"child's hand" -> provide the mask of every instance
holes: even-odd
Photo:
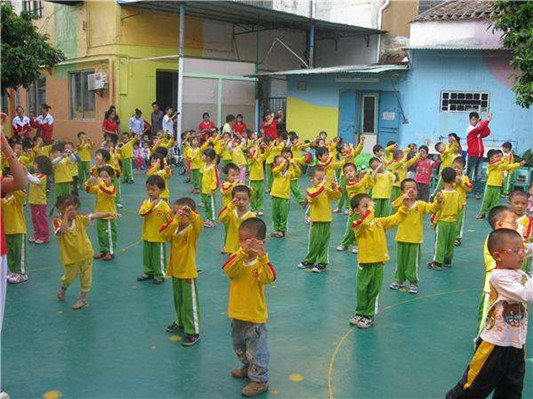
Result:
[[[252,254],[253,252],[253,243],[252,239],[247,239],[241,243],[241,247],[244,252],[248,255]]]
[[[456,176],[455,181],[458,183],[460,183],[462,178],[461,176]]]
[[[373,201],[369,201],[368,204],[368,208],[374,208],[375,206],[375,202]]]
[[[363,142],[364,144],[366,137],[367,136],[362,135],[360,138],[360,142]]]
[[[178,218],[180,218],[184,216],[184,208],[180,208],[175,211],[175,216]]]
[[[524,166],[525,165],[525,161],[523,159],[519,164],[521,165],[519,166]]]
[[[97,177],[93,176],[92,175],[89,179],[89,181],[91,185],[95,185],[96,184],[98,180]]]
[[[453,136],[449,136],[449,141],[451,142],[455,142],[456,140],[457,139]]]
[[[192,212],[191,208],[189,206],[185,206],[181,208],[182,214],[187,217],[191,217],[190,216]]]
[[[493,118],[493,114],[491,113],[492,114],[488,114],[486,119],[489,121],[491,121]]]
[[[155,206],[160,200],[161,199],[155,199],[150,201],[151,205],[151,206]]]
[[[264,246],[264,242],[262,240],[254,239],[253,240],[252,244],[253,246],[253,250],[258,257],[263,257],[267,254],[266,253]]]
[[[122,218],[122,214],[118,213],[112,213],[111,215],[114,219],[118,219]]]

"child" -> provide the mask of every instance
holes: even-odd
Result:
[[[290,207],[290,183],[291,177],[290,164],[283,156],[279,155],[274,159],[272,171],[273,175],[273,181],[271,193],[272,203],[272,209],[273,227],[274,231],[271,235],[272,237],[281,238],[285,237],[287,230],[287,224]]]
[[[264,182],[264,164],[267,154],[260,145],[253,145],[248,152],[249,176],[249,184],[252,190],[251,206],[251,210],[257,213],[258,216],[263,216]]]
[[[305,162],[305,157],[294,158],[293,153],[290,147],[285,147],[282,151],[282,156],[288,161],[290,165],[289,167],[292,175],[291,179],[290,186],[291,193],[294,198],[298,204],[305,208],[306,206],[305,198],[302,193],[299,186],[298,181],[302,173],[301,164]]]
[[[145,163],[144,158],[142,152],[142,148],[138,145],[140,144],[135,144],[133,150],[134,157],[135,169],[139,171],[144,169],[145,167]]]
[[[456,225],[455,243],[453,244],[456,246],[460,246],[462,242],[463,231],[466,212],[467,198],[467,193],[472,192],[473,186],[468,176],[463,175],[466,164],[465,157],[459,156],[454,159],[452,166],[456,173],[456,179],[454,187],[459,193],[460,199],[462,206]]]
[[[484,219],[486,212],[494,206],[498,205],[500,201],[503,182],[503,175],[504,171],[512,172],[515,169],[524,165],[524,161],[508,164],[502,161],[503,154],[501,150],[490,149],[487,154],[489,161],[487,172],[487,180],[481,208],[480,212],[476,218],[479,220]]]
[[[509,142],[504,142],[502,145],[503,159],[503,163],[508,165],[514,163],[514,155],[512,151],[512,144]],[[510,190],[513,172],[509,171],[504,171],[504,181],[502,193],[503,196],[508,196]]]
[[[228,163],[223,169],[223,173],[225,174],[225,181],[221,184],[221,188],[222,204],[225,208],[232,200],[233,189],[240,183],[239,179],[239,175],[240,171],[238,166],[232,163]]]
[[[141,155],[144,161],[144,168],[142,169],[148,169],[148,168],[150,164],[149,162],[150,158],[150,143],[147,141],[143,143],[141,151]]]
[[[123,206],[121,202],[122,198],[121,193],[121,187],[120,176],[122,172],[122,157],[121,152],[117,147],[109,146],[109,152],[111,157],[110,162],[110,166],[114,169],[115,173],[113,179],[113,183],[117,190],[117,195],[116,193],[115,201],[117,208],[122,208]]]
[[[153,175],[148,178],[146,182],[146,190],[149,198],[143,202],[139,210],[139,214],[143,219],[143,230],[142,234],[143,244],[143,273],[137,277],[138,282],[153,279],[153,284],[160,284],[164,282],[164,268],[166,260],[165,241],[161,235],[160,231],[160,227],[167,222],[171,211],[170,207],[167,202],[161,198],[161,194],[165,190],[166,184],[163,178],[158,175]]]
[[[533,228],[533,220],[525,213],[527,205],[527,194],[519,190],[514,190],[509,195],[509,205],[516,217],[516,229],[522,236],[526,245],[531,243],[533,236],[532,232]],[[532,271],[530,258],[525,258],[523,270],[531,276]]]
[[[283,148],[284,148],[285,144],[280,136],[275,140],[270,139],[268,136],[264,136],[265,143],[267,146],[266,153],[267,155],[265,160],[266,182],[266,192],[270,192],[274,181],[273,169],[276,157],[280,155]]]
[[[246,131],[247,127],[245,123],[243,121],[243,116],[242,114],[238,114],[236,117],[236,121],[233,127],[233,131],[238,135],[242,136],[245,131]]]
[[[340,169],[345,162],[345,158],[340,161],[335,161],[333,157],[330,154],[327,148],[323,147],[317,148],[315,153],[318,161],[317,164],[323,167],[325,171],[326,175],[326,179],[329,181],[337,181],[335,174],[335,170]]]
[[[386,165],[390,164],[394,159],[394,151],[398,150],[398,146],[396,142],[394,141],[388,141],[384,150],[385,162]]]
[[[79,197],[79,188],[78,163],[80,162],[80,158],[75,152],[75,145],[71,142],[66,142],[64,145],[66,152],[71,153],[75,160],[75,162],[70,162],[69,167],[72,178],[72,194]]]
[[[395,199],[400,196],[401,192],[401,182],[407,178],[407,169],[416,163],[420,158],[420,154],[415,155],[414,157],[410,159],[405,155],[403,151],[399,150],[393,150],[393,161],[389,164],[388,168],[395,176],[395,180],[392,187],[391,198]]]
[[[88,306],[87,295],[90,290],[92,282],[93,251],[91,243],[86,231],[92,220],[96,220],[104,218],[116,218],[120,216],[114,213],[108,213],[78,214],[78,210],[80,202],[78,197],[71,195],[66,195],[58,198],[56,206],[61,216],[53,221],[54,231],[58,241],[61,261],[64,267],[64,273],[61,279],[61,283],[57,293],[57,297],[59,301],[64,301],[66,290],[74,281],[79,275],[81,287],[81,293],[79,298],[71,309],[78,310]]]
[[[202,218],[196,212],[196,206],[193,199],[185,197],[175,201],[172,207],[172,218],[160,228],[162,238],[171,243],[169,258],[166,274],[172,277],[173,296],[176,315],[176,320],[166,327],[166,331],[170,333],[177,333],[182,331],[186,334],[182,342],[182,346],[191,346],[197,343],[200,338],[199,322],[200,314],[200,308],[196,282],[198,275],[196,264],[196,250],[197,242],[203,228]]]
[[[392,191],[392,187],[395,180],[395,175],[389,171],[384,171],[384,165],[378,158],[374,157],[370,159],[369,164],[372,170],[376,171],[372,180],[373,185],[372,192],[372,200],[374,204],[375,217],[387,217],[390,213],[390,200]]]
[[[241,184],[245,184],[246,174],[246,159],[244,153],[244,146],[245,140],[235,137],[230,143],[228,147],[228,151],[230,152],[233,163],[238,166],[240,171],[239,176],[239,180]]]
[[[217,167],[215,163],[216,157],[216,152],[212,148],[208,148],[203,151],[202,160],[205,164],[205,168],[202,177],[202,188],[201,195],[205,210],[207,220],[204,224],[204,227],[211,228],[216,226],[215,195],[219,185],[219,176]]]
[[[104,149],[98,149],[95,153],[95,164],[91,167],[90,171],[90,175],[96,177],[98,177],[98,171],[100,167],[104,166],[109,165],[109,164],[111,157],[110,152]]]
[[[417,184],[415,180],[407,178],[402,181],[401,186],[401,191],[403,196],[398,197],[393,203],[394,207],[399,208],[404,202],[404,198],[407,198],[407,204],[408,212],[406,218],[399,224],[396,235],[397,249],[397,264],[394,276],[394,281],[390,284],[389,288],[396,290],[400,289],[406,280],[409,282],[408,292],[412,294],[417,294],[419,281],[418,272],[418,268],[420,261],[421,249],[421,245],[423,241],[424,214],[432,214],[440,210],[443,198],[441,194],[437,194],[435,202],[431,203],[417,200],[418,195],[417,190]]]
[[[441,160],[441,171],[447,167],[451,167],[454,159],[457,155],[456,152],[458,148],[458,144],[456,139],[456,135],[452,133],[448,135],[448,145],[442,142],[437,142],[434,147],[436,151],[440,154]],[[431,196],[432,199],[435,196],[437,192],[441,190],[443,186],[443,183],[439,175],[439,179],[436,186],[435,190]]]
[[[242,366],[231,371],[232,378],[249,378],[250,382],[242,389],[242,396],[256,396],[268,390],[268,366],[270,354],[268,349],[266,323],[268,315],[264,286],[276,280],[276,270],[269,260],[264,245],[266,233],[266,225],[260,218],[250,218],[242,223],[239,229],[239,238],[240,248],[222,266],[223,271],[230,279],[230,285],[227,316],[231,319],[232,341],[234,350]]]
[[[344,157],[346,163],[351,163],[355,166],[355,161],[357,156],[362,152],[364,145],[365,140],[365,136],[361,136],[360,140],[357,147],[353,148],[349,143],[343,143],[340,155],[343,159]],[[344,212],[345,216],[349,214],[349,197],[346,189],[346,185],[347,181],[344,173],[341,173],[339,185],[341,186],[342,196],[340,200],[337,205],[337,208],[333,210],[333,213],[337,213]],[[341,171],[344,172],[344,169]]]
[[[227,230],[223,252],[229,254],[235,253],[239,248],[238,230],[242,222],[257,215],[249,210],[251,195],[251,190],[248,186],[238,185],[232,191],[232,199],[229,204],[222,209],[219,213],[219,221],[227,226]]]
[[[373,151],[374,157],[378,159],[380,162],[384,164],[385,162],[385,158],[384,151],[382,146],[378,144],[377,144],[373,146]]]
[[[7,281],[12,284],[17,284],[27,281],[28,277],[26,273],[27,267],[26,222],[24,212],[24,205],[26,201],[26,193],[22,190],[17,190],[7,194],[2,200],[2,214],[7,246],[7,260],[9,273],[8,274]]]
[[[33,166],[34,172],[32,176],[28,190],[28,202],[30,205],[34,235],[27,240],[36,244],[43,244],[48,242],[50,238],[48,218],[47,215],[47,189],[48,178],[53,173],[50,159],[45,156],[39,156],[35,158]]]
[[[62,144],[54,144],[51,152],[55,187],[56,194],[56,198],[63,195],[71,194],[73,178],[71,169],[71,165],[76,165],[76,157]]]
[[[441,192],[443,197],[442,204],[442,208],[436,216],[436,226],[435,249],[433,261],[428,264],[428,267],[433,270],[443,271],[443,266],[450,267],[453,259],[455,238],[456,224],[459,213],[464,206],[461,199],[458,191],[453,187],[456,180],[456,173],[454,169],[450,167],[445,167],[441,173],[441,179],[444,184],[444,188]]]
[[[166,164],[164,156],[157,152],[154,152],[150,158],[150,167],[145,174],[150,177],[153,176],[158,176],[162,178],[164,182],[164,187],[161,193],[161,197],[164,201],[168,202],[170,195],[168,180],[172,177],[173,173],[172,169]]]
[[[96,195],[96,200],[94,212],[105,212],[113,214],[117,213],[115,202],[115,198],[117,193],[117,188],[113,185],[114,169],[110,166],[104,166],[99,169],[99,178],[92,176],[86,183],[86,192]],[[112,217],[98,220],[96,225],[100,253],[94,255],[94,259],[101,259],[105,261],[110,261],[114,259],[116,245],[117,231],[117,227],[115,218]]]
[[[437,168],[437,163],[428,157],[429,150],[427,146],[423,145],[419,147],[420,158],[416,164],[415,179],[417,183],[418,199],[427,202],[429,201],[430,193],[430,186],[433,170]]]
[[[133,175],[133,164],[134,152],[133,147],[138,141],[139,136],[131,137],[129,133],[125,132],[122,135],[122,143],[118,147],[120,154],[122,162],[123,178],[123,183],[130,184],[134,184]]]
[[[77,146],[77,152],[80,159],[78,163],[78,174],[79,180],[82,184],[88,179],[90,175],[90,171],[91,151],[95,146],[91,140],[86,138],[86,132],[80,131],[77,135],[79,142]]]
[[[351,201],[351,209],[359,214],[359,219],[354,222],[353,226],[359,245],[357,282],[357,304],[355,315],[349,322],[359,328],[365,329],[371,327],[374,323],[374,317],[377,312],[377,299],[382,284],[384,263],[389,260],[386,237],[385,232],[401,223],[406,216],[408,211],[406,206],[402,206],[395,215],[378,219],[374,216],[373,203],[370,196],[366,194],[356,194]],[[407,197],[403,200],[407,202]]]
[[[501,229],[491,232],[488,241],[488,249],[496,264],[495,268],[490,278],[491,304],[486,326],[479,336],[475,353],[461,380],[446,395],[446,399],[465,398],[486,398],[494,391],[494,398],[521,398],[525,371],[525,346],[528,324],[528,305],[533,302],[533,280],[520,270],[523,263],[525,250],[519,233],[510,229]]]
[[[186,156],[189,161],[190,165],[190,169],[192,177],[193,189],[193,193],[197,194],[200,193],[201,186],[202,182],[202,177],[200,172],[202,160],[202,151],[199,146],[199,142],[197,137],[192,137],[190,141],[190,145],[187,146],[186,151]]]
[[[301,269],[311,269],[315,273],[320,273],[324,271],[329,263],[329,244],[331,233],[332,212],[331,207],[331,201],[340,199],[342,193],[340,187],[333,181],[327,181],[324,168],[320,166],[314,166],[309,172],[309,177],[312,187],[307,190],[307,201],[310,205],[310,227],[308,251],[304,259],[298,266]]]

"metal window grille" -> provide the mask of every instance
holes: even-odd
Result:
[[[468,92],[446,91],[441,91],[440,102],[440,108],[441,112],[470,112],[474,111],[486,113],[489,112],[490,100],[489,93],[483,92]]]

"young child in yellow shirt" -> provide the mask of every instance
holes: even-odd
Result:
[[[26,234],[27,236],[26,221],[24,211],[24,205],[26,201],[26,193],[22,190],[17,190],[7,194],[1,201],[3,222],[5,230],[7,249],[8,272],[7,281],[12,284],[17,284],[27,281],[27,251]]]
[[[51,155],[54,174],[54,178],[56,198],[63,195],[71,194],[72,190],[72,185],[73,179],[71,165],[77,165],[77,160],[74,154],[61,143],[55,145],[53,145]]]
[[[240,170],[238,166],[232,163],[227,163],[223,169],[223,172],[225,176],[225,181],[221,185],[220,189],[221,193],[223,207],[227,206],[231,202],[233,190],[236,186],[240,184],[239,177]]]
[[[117,193],[117,188],[113,185],[114,169],[110,166],[104,166],[99,169],[99,178],[92,176],[86,183],[85,187],[87,192],[96,196],[94,212],[105,212],[115,214],[117,213],[115,202],[115,198]],[[94,259],[101,259],[104,261],[110,261],[114,259],[117,242],[117,229],[116,218],[112,217],[97,220],[96,224],[99,248],[100,253],[95,253]]]
[[[75,310],[81,309],[88,305],[87,299],[87,295],[90,290],[92,282],[93,251],[90,239],[87,234],[86,230],[92,220],[96,220],[104,218],[115,218],[119,216],[115,213],[108,213],[78,214],[78,210],[80,203],[79,198],[69,194],[58,198],[56,207],[61,216],[53,221],[54,231],[58,241],[61,261],[64,267],[64,273],[61,279],[61,283],[57,293],[57,297],[59,301],[64,301],[67,288],[79,277],[80,281],[81,289],[80,297],[72,307]]]
[[[30,205],[34,234],[29,238],[29,242],[37,244],[44,244],[49,242],[50,236],[47,212],[47,192],[46,188],[48,183],[48,179],[53,173],[51,162],[48,156],[36,156],[33,165],[33,173],[29,179],[28,196],[28,202]]]
[[[473,190],[473,185],[470,181],[469,177],[464,174],[464,170],[466,165],[466,161],[464,157],[459,156],[454,159],[452,164],[452,168],[456,171],[456,180],[454,185],[456,189],[459,193],[460,199],[463,206],[458,216],[458,219],[456,225],[455,246],[460,246],[462,242],[464,224],[466,213],[467,198],[467,194]]]
[[[390,289],[396,290],[400,289],[405,281],[409,282],[408,292],[411,294],[417,294],[419,281],[418,268],[420,263],[421,253],[421,245],[423,241],[424,215],[436,213],[441,208],[443,197],[439,192],[434,203],[429,203],[418,200],[418,188],[415,180],[407,178],[402,181],[401,186],[402,196],[398,197],[393,203],[393,207],[398,208],[402,206],[406,197],[408,212],[406,218],[399,224],[396,235],[397,249],[397,263],[394,275],[394,280],[389,286]]]
[[[527,245],[531,243],[533,239],[533,218],[526,214],[526,210],[528,202],[528,198],[525,192],[518,190],[513,190],[508,197],[509,206],[516,217],[516,229],[524,239],[524,243]],[[531,257],[525,256],[524,263],[522,270],[530,276],[533,272],[533,267]]]
[[[239,180],[241,184],[245,184],[246,180],[246,159],[244,153],[245,140],[236,137],[228,144],[228,150],[231,154],[232,162],[239,167]]]
[[[374,211],[376,217],[387,217],[390,213],[390,202],[393,184],[395,180],[395,175],[391,172],[384,169],[384,165],[378,157],[374,157],[369,160],[369,165],[372,170],[376,172],[372,180],[372,200],[374,203]]]
[[[265,167],[266,177],[266,193],[271,191],[274,179],[273,170],[275,162],[276,157],[280,155],[283,148],[284,148],[285,144],[282,138],[272,139],[270,137],[264,136],[263,139],[266,146],[267,146],[266,151]]]
[[[234,351],[242,365],[231,372],[233,378],[249,378],[250,382],[242,389],[242,396],[256,396],[268,390],[269,384],[268,366],[270,354],[268,349],[266,323],[268,316],[267,305],[264,286],[276,280],[276,271],[269,259],[265,249],[266,224],[258,218],[249,218],[239,226],[239,238],[240,248],[221,267],[230,280],[230,284],[227,315],[231,319],[232,339]]]
[[[134,146],[139,140],[138,134],[133,137],[128,132],[124,132],[121,137],[122,141],[117,148],[122,162],[123,180],[122,182],[128,184],[134,184],[133,175],[133,166],[134,150]]]
[[[327,181],[333,181],[337,182],[337,177],[336,179],[335,171],[341,168],[345,162],[344,158],[337,162],[330,154],[326,147],[320,147],[316,149],[315,153],[317,160],[317,165],[322,166],[325,171]]]
[[[173,173],[172,169],[166,164],[164,156],[158,152],[154,152],[150,157],[150,167],[145,174],[150,177],[153,176],[158,176],[162,178],[164,182],[164,187],[161,193],[161,197],[164,201],[168,201],[170,197],[170,193],[168,181],[172,177]]]
[[[65,151],[71,154],[76,161],[69,164],[70,173],[72,177],[71,193],[74,195],[79,196],[79,190],[80,182],[78,174],[78,165],[80,158],[78,154],[76,153],[76,149],[75,145],[71,142],[65,142],[64,145]]]
[[[400,150],[393,150],[393,158],[392,162],[388,166],[388,170],[395,174],[395,180],[393,184],[391,195],[391,199],[394,200],[399,197],[400,197],[402,193],[401,186],[402,181],[407,178],[407,174],[408,168],[417,163],[421,156],[421,154],[419,153],[409,160],[407,155],[404,151]]]
[[[229,254],[234,253],[239,249],[238,230],[240,225],[243,221],[256,216],[257,215],[249,210],[251,198],[251,190],[248,186],[238,185],[232,190],[232,199],[229,204],[224,207],[219,213],[219,221],[227,227],[223,252]]]
[[[312,187],[307,190],[307,201],[310,205],[309,213],[310,221],[310,227],[308,251],[304,259],[297,267],[301,269],[310,269],[315,273],[320,273],[326,270],[329,263],[329,247],[331,232],[332,212],[331,201],[338,200],[342,195],[341,188],[333,181],[328,181],[326,177],[326,173],[323,167],[318,165],[311,168],[308,174]]]
[[[434,147],[436,151],[440,154],[441,160],[440,171],[447,167],[451,167],[454,159],[458,156],[457,151],[459,147],[457,140],[457,135],[453,133],[448,135],[448,145],[443,142],[437,142]],[[435,189],[431,196],[432,199],[436,194],[439,191],[443,188],[443,182],[440,175]]]
[[[153,280],[153,284],[160,284],[164,282],[164,270],[166,261],[165,240],[161,235],[160,230],[161,226],[167,222],[171,212],[171,209],[167,201],[160,197],[166,186],[164,178],[158,175],[153,175],[148,178],[146,182],[146,188],[148,199],[143,201],[139,210],[139,214],[143,219],[142,239],[143,241],[143,273],[136,278],[139,281]]]
[[[79,181],[82,183],[89,179],[90,175],[91,150],[96,146],[91,140],[87,138],[86,133],[80,130],[77,135],[78,139],[77,152],[80,159],[78,162],[78,173]]]
[[[290,182],[293,175],[290,170],[290,164],[283,156],[279,155],[275,158],[272,170],[273,178],[272,188],[270,193],[272,201],[272,207],[273,229],[272,237],[281,238],[285,237],[288,228],[287,224],[290,207]]]
[[[198,275],[196,264],[196,249],[198,239],[203,229],[203,220],[196,211],[196,204],[191,198],[183,197],[174,202],[172,209],[172,215],[168,222],[160,228],[162,238],[170,242],[170,251],[166,275],[172,277],[173,296],[176,319],[165,330],[170,333],[184,332],[185,336],[182,342],[182,346],[192,346],[200,340],[200,307],[196,282]]]
[[[216,160],[216,153],[213,148],[208,148],[203,151],[202,157],[205,167],[202,177],[201,197],[203,202],[206,216],[206,220],[203,227],[211,228],[216,226],[215,194],[218,188],[220,179],[219,176],[218,169],[215,162]]]
[[[193,193],[200,194],[201,187],[201,183],[202,177],[200,172],[202,161],[202,151],[200,147],[198,137],[191,137],[189,144],[186,149],[186,156],[190,163],[190,168],[192,179],[193,189]]]
[[[249,150],[247,155],[249,168],[249,184],[252,190],[251,206],[251,210],[257,213],[258,216],[263,216],[264,184],[264,163],[268,154],[260,144],[254,144]]]
[[[302,169],[301,165],[304,163],[306,158],[303,156],[299,156],[295,157],[291,148],[286,146],[282,151],[281,155],[288,161],[290,165],[289,167],[292,175],[290,183],[290,190],[294,200],[304,208],[307,206],[305,199],[302,193],[298,182],[300,177],[302,173]]]
[[[376,219],[374,212],[372,198],[367,194],[356,194],[351,201],[351,208],[359,214],[359,219],[353,222],[353,226],[359,245],[357,281],[357,305],[354,317],[349,320],[350,324],[363,329],[371,327],[374,323],[374,318],[377,311],[377,299],[383,280],[383,266],[389,259],[386,236],[386,231],[393,228],[401,223],[407,215],[408,210],[405,205],[408,199],[404,198],[405,202],[394,215]]]

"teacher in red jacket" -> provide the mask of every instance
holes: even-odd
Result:
[[[477,112],[470,112],[469,117],[470,123],[466,131],[467,135],[467,175],[474,183],[474,187],[476,198],[480,199],[483,188],[481,181],[482,164],[484,155],[484,150],[483,139],[490,135],[491,130],[488,126],[494,115],[489,114],[486,120],[481,120]]]

